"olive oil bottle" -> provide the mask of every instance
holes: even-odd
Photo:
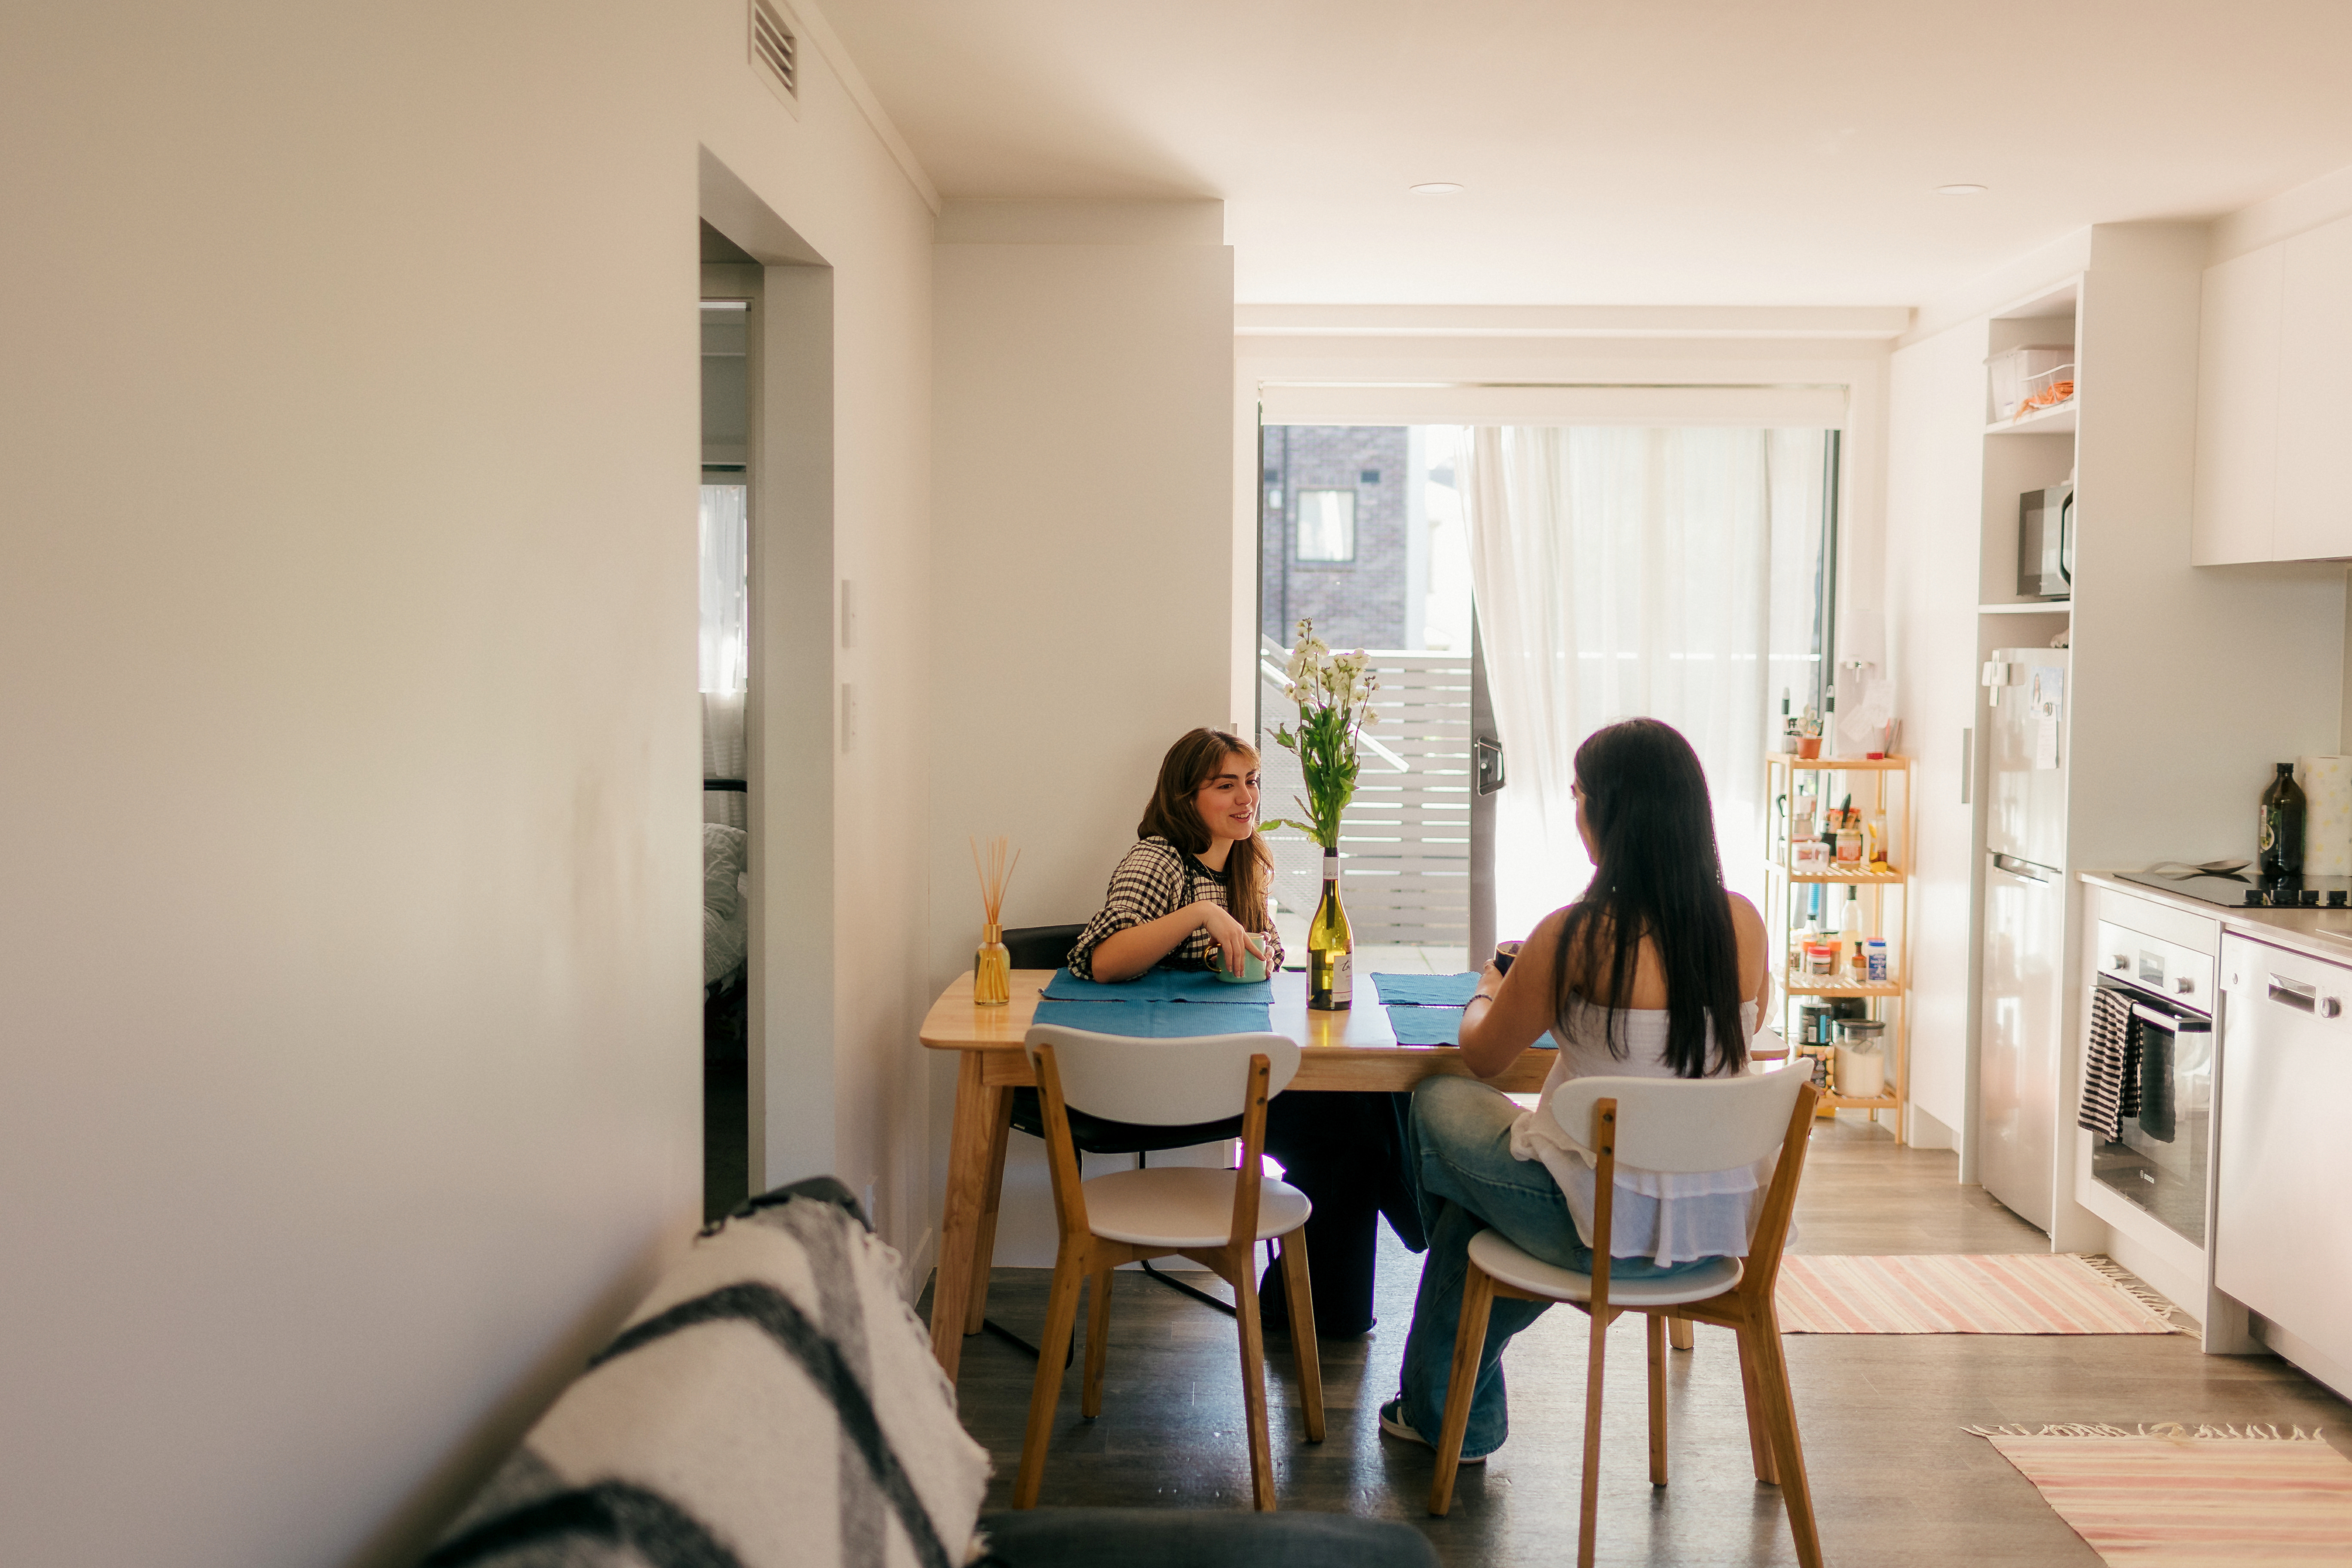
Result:
[[[1336,1011],[1350,1008],[1352,997],[1352,932],[1339,889],[1339,857],[1336,848],[1325,848],[1323,864],[1322,892],[1308,931],[1308,1005],[1311,1010]]]
[[[2294,782],[2293,763],[2276,763],[2276,776],[2261,797],[2258,824],[2259,874],[2267,880],[2300,875],[2304,866],[2307,802],[2304,790]]]

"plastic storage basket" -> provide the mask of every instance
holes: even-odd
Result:
[[[2052,406],[2070,396],[2074,374],[2072,345],[2026,345],[1990,357],[1987,362],[1992,420],[2013,420],[2032,402],[2032,407]],[[2063,395],[2053,395],[2062,384],[2066,389]]]

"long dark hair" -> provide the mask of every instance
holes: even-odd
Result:
[[[1635,719],[1603,728],[1587,738],[1575,753],[1574,771],[1597,851],[1595,875],[1563,922],[1555,962],[1560,990],[1556,1011],[1564,1025],[1571,995],[1570,952],[1580,948],[1587,984],[1605,973],[1611,1009],[1607,1038],[1612,1055],[1624,1058],[1621,1015],[1633,987],[1643,938],[1654,942],[1665,980],[1669,1017],[1665,1060],[1680,1078],[1707,1077],[1708,1038],[1712,1033],[1719,1073],[1737,1071],[1746,1064],[1737,936],[1725,890],[1706,782],[1696,754],[1678,731],[1655,720]],[[1605,967],[1600,961],[1604,932],[1610,950]]]
[[[1195,804],[1195,796],[1231,754],[1244,757],[1250,770],[1259,767],[1259,754],[1254,747],[1234,734],[1200,727],[1180,738],[1164,757],[1153,793],[1137,829],[1139,838],[1159,837],[1194,857],[1207,849],[1212,838]],[[1236,844],[1227,857],[1223,874],[1228,910],[1246,931],[1262,931],[1272,929],[1267,905],[1268,873],[1274,858],[1261,834],[1254,834],[1246,844]]]

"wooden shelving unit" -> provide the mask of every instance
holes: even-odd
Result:
[[[1911,758],[1805,758],[1775,752],[1766,757],[1767,928],[1778,952],[1782,1034],[1797,1055],[1834,1059],[1832,1044],[1800,1038],[1801,1010],[1807,1002],[1858,1000],[1866,1004],[1866,1015],[1885,1023],[1885,1090],[1870,1098],[1843,1094],[1832,1082],[1820,1103],[1823,1115],[1845,1109],[1900,1112],[1907,1090],[1910,883],[1916,843]],[[1885,861],[1878,866],[1799,872],[1794,868],[1789,805],[1801,792],[1813,794],[1824,812],[1851,796],[1859,810],[1884,819]],[[1888,942],[1890,973],[1884,983],[1801,973],[1796,936],[1816,911],[1832,935],[1848,901],[1859,904],[1862,933]],[[1896,1134],[1903,1137],[1902,1118],[1896,1116]]]

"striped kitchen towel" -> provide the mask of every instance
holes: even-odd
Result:
[[[2104,1142],[2119,1139],[2123,1119],[2137,1115],[2140,1085],[2138,1029],[2127,997],[2118,991],[2097,989],[2093,995],[2084,1089],[2077,1126],[2094,1132]]]

